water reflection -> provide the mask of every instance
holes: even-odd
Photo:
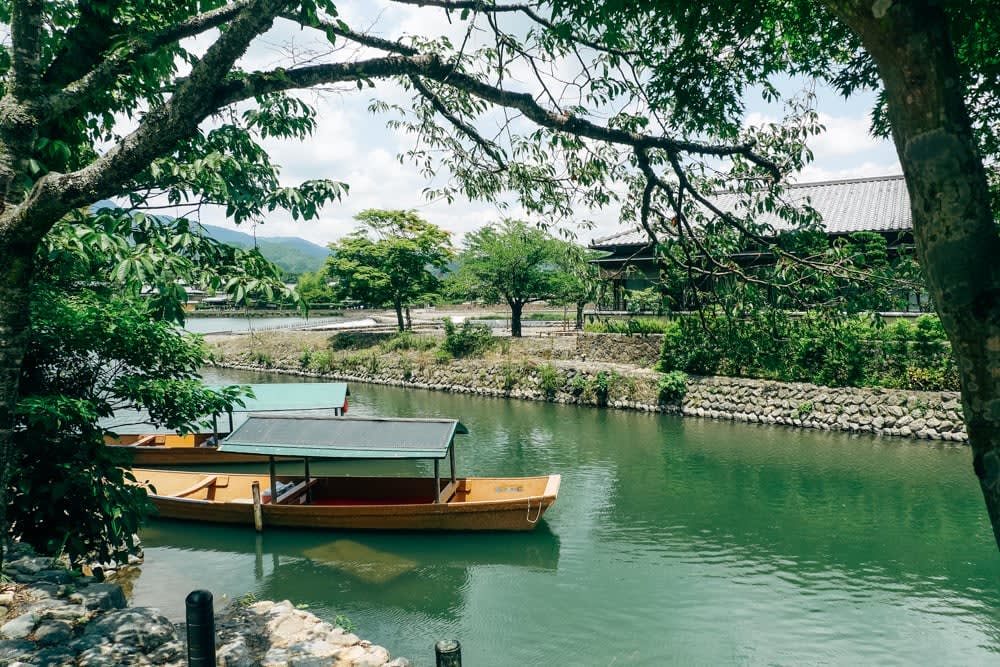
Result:
[[[528,571],[555,572],[559,563],[560,539],[544,524],[531,533],[486,533],[465,535],[421,532],[384,534],[368,532],[274,530],[259,534],[241,527],[195,525],[161,519],[152,523],[143,530],[143,544],[154,556],[162,551],[194,553],[199,559],[208,554],[233,564],[227,575],[254,584],[246,590],[261,599],[290,599],[317,609],[329,609],[333,599],[340,608],[359,605],[397,608],[444,616],[461,606],[461,592],[466,588],[471,571],[476,568],[502,566]],[[174,616],[183,614],[181,606],[167,606],[166,611]],[[223,591],[232,598],[242,594],[238,591]],[[433,595],[427,595],[433,582]]]

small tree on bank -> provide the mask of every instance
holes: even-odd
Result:
[[[437,292],[440,287],[439,275],[445,271],[448,262],[453,256],[449,233],[424,220],[412,211],[368,209],[354,217],[361,225],[357,230],[340,241],[329,245],[333,254],[327,261],[325,272],[336,282],[335,291],[340,298],[353,298],[372,306],[390,305],[395,309],[399,331],[403,331],[409,323],[404,320],[403,311],[419,297]]]
[[[464,241],[466,249],[460,256],[460,265],[454,280],[454,291],[468,297],[491,302],[505,302],[511,308],[511,335],[521,337],[521,317],[524,306],[529,303],[557,297],[562,293],[565,275],[561,264],[563,243],[545,232],[522,221],[506,220],[499,224],[486,227],[466,235]]]

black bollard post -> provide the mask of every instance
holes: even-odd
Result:
[[[461,646],[459,640],[450,639],[438,641],[435,645],[436,667],[461,667],[462,662],[461,655]]]
[[[188,594],[186,601],[187,648],[188,667],[215,667],[216,663],[215,631],[213,601],[212,593],[206,590],[195,590]]]

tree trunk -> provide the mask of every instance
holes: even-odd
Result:
[[[30,293],[33,269],[34,248],[28,249],[9,242],[0,241],[0,565],[3,561],[3,546],[9,532],[7,523],[8,483],[14,454],[13,445],[13,428],[15,421],[15,411],[18,400],[20,372],[23,359],[26,353],[30,334]]]
[[[412,320],[410,308],[408,305],[405,308],[405,312],[406,328],[412,331],[413,326],[412,325]]]
[[[909,190],[917,252],[943,325],[950,338],[959,367],[963,407],[975,471],[983,493],[997,543],[1000,548],[1000,261],[1000,242],[990,204],[988,186],[982,160],[976,148],[964,99],[965,91],[944,14],[936,3],[920,2],[873,4],[881,16],[873,16],[872,3],[840,3],[830,0],[842,17],[860,36],[877,63],[885,88],[892,133]]]
[[[578,331],[582,331],[583,329],[585,302],[576,302],[576,316],[575,329]]]
[[[397,300],[394,302],[394,306],[397,317],[397,322],[399,331],[401,332],[405,330],[405,327],[401,301]]]
[[[511,333],[512,337],[521,337],[522,333],[521,322],[521,317],[524,304],[520,302],[510,302],[511,314]]]

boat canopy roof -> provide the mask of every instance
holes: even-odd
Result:
[[[251,414],[246,421],[220,443],[219,450],[223,452],[244,453],[305,458],[348,459],[441,459],[448,455],[455,434],[465,434],[469,431],[459,421],[451,419],[416,419],[361,417],[312,417]]]
[[[242,415],[246,413],[327,410],[342,410],[350,393],[347,383],[337,382],[335,383],[272,383],[243,385],[249,387],[256,398],[243,398],[245,406],[236,405],[232,413]],[[149,433],[170,431],[152,423],[147,412],[128,409],[116,410],[114,417],[100,420],[101,426],[120,435]],[[227,385],[209,385],[209,389],[220,390]]]
[[[341,408],[350,394],[347,383],[334,382],[336,383],[287,383],[253,384],[248,385],[256,398],[243,398],[244,406],[235,406],[233,412],[244,412],[249,413],[266,411],[273,412],[291,410],[311,410]],[[209,386],[215,390],[220,390],[225,386]]]

